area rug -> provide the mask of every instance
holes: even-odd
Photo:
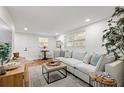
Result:
[[[39,66],[33,66],[29,67],[28,71],[29,69],[29,87],[83,87],[74,80],[73,79],[71,76],[67,76],[66,78],[60,80],[50,84],[47,84],[46,80],[45,80],[43,75],[42,74],[42,65],[37,65]],[[60,78],[60,76],[58,72],[57,71],[50,74],[52,75],[50,76],[52,81],[52,79],[56,79]]]

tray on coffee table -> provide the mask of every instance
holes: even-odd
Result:
[[[61,64],[61,61],[53,61],[46,64],[49,66],[57,66]]]

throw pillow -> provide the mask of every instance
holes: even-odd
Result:
[[[96,53],[92,56],[90,64],[94,66],[96,66],[101,56],[100,54],[96,54]]]
[[[89,64],[91,59],[92,55],[87,53],[84,57],[83,62],[87,64]]]
[[[71,58],[72,54],[72,51],[68,50],[66,50],[65,53],[65,57],[67,58]]]
[[[116,59],[115,58],[114,56],[108,56],[102,55],[98,62],[98,64],[96,66],[96,70],[101,71],[105,71],[105,64],[107,64],[112,62]]]
[[[65,56],[65,52],[66,51],[62,50],[60,52],[60,57],[64,57]]]

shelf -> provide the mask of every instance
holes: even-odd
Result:
[[[85,45],[84,46],[85,38],[85,32],[77,32],[73,33],[69,34],[71,35],[65,36],[65,46],[70,47],[84,47]]]

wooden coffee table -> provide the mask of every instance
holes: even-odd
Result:
[[[67,77],[67,66],[63,63],[59,64],[61,65],[55,66],[48,66],[47,64],[43,64],[42,69],[42,73],[44,77],[48,84],[52,83],[59,80]],[[55,71],[59,71],[58,72],[64,76],[62,77],[61,78],[56,80],[50,81],[50,73]]]

